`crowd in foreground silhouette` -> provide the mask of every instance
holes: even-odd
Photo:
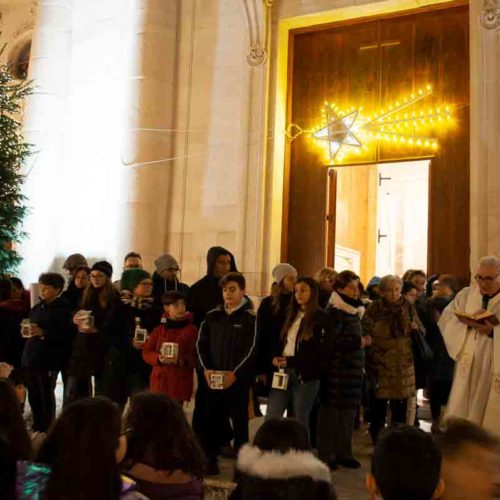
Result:
[[[219,475],[219,455],[236,457],[234,498],[335,498],[335,470],[362,466],[351,450],[354,429],[366,424],[375,449],[366,485],[368,499],[494,498],[499,467],[498,441],[474,415],[443,420],[442,409],[447,405],[463,406],[462,385],[452,385],[456,363],[441,330],[458,328],[446,315],[460,298],[458,280],[449,274],[429,278],[420,270],[411,270],[402,278],[391,275],[372,279],[365,289],[356,273],[323,268],[313,277],[299,277],[295,268],[285,262],[273,268],[271,293],[256,306],[247,294],[245,276],[237,271],[233,254],[220,246],[208,250],[206,275],[190,287],[179,281],[179,265],[170,254],[157,258],[153,275],[143,269],[141,256],[133,252],[125,257],[121,280],[112,282],[112,264],[100,260],[90,267],[82,254],[71,255],[65,263],[70,282],[52,271],[39,275],[39,301],[33,305],[20,280],[8,276],[0,282],[0,497],[29,499],[204,498],[204,477]],[[479,327],[478,318],[467,319],[466,335],[480,332],[483,351],[494,344],[493,314]],[[432,435],[420,430],[416,390],[426,389],[432,413]],[[483,261],[475,278],[482,293],[494,302],[496,277],[489,280],[488,267],[498,266],[492,259]],[[260,415],[260,404],[265,404],[265,421],[249,445],[249,419]],[[63,382],[63,411],[56,420],[55,386],[59,374]],[[192,427],[182,410],[195,397]],[[22,418],[27,391],[29,405],[28,426]],[[482,414],[486,427],[491,410],[486,402]]]

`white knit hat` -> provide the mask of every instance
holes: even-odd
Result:
[[[280,283],[286,276],[291,275],[297,277],[298,274],[296,269],[291,265],[287,263],[280,263],[273,268],[272,275],[275,282]]]

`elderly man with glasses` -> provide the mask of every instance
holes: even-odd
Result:
[[[479,262],[473,284],[460,292],[445,310],[438,323],[444,338],[449,354],[457,363],[446,415],[460,417],[485,427],[500,436],[500,264],[500,260],[495,257],[484,257]]]

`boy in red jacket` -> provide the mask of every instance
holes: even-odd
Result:
[[[175,291],[165,292],[162,298],[164,313],[160,325],[155,328],[146,342],[143,352],[143,358],[145,362],[153,366],[150,378],[150,391],[155,392],[161,392],[175,399],[180,403],[189,402],[192,396],[194,370],[196,362],[196,351],[197,329],[192,323],[192,314],[186,312],[186,299],[182,293]]]

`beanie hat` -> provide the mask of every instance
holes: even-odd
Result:
[[[123,271],[121,278],[121,287],[122,291],[127,290],[133,292],[137,285],[142,281],[146,279],[151,279],[151,275],[146,271],[142,269],[135,268]]]
[[[94,271],[94,270],[102,272],[104,274],[109,278],[111,278],[113,271],[112,265],[109,262],[105,261],[100,261],[96,263],[92,266],[91,270]]]
[[[367,285],[367,289],[368,288],[375,286],[378,286],[381,280],[381,278],[377,276],[375,276],[371,278]]]
[[[68,256],[65,261],[63,265],[63,269],[72,270],[79,266],[88,266],[87,260],[85,258],[82,254],[76,253]]]
[[[156,259],[154,263],[156,267],[156,271],[159,275],[163,271],[169,269],[179,269],[179,265],[176,259],[172,255],[168,254],[164,254]]]
[[[297,270],[291,265],[287,263],[281,263],[276,265],[272,271],[272,275],[274,279],[278,284],[287,276],[292,274],[295,278],[298,275]]]

